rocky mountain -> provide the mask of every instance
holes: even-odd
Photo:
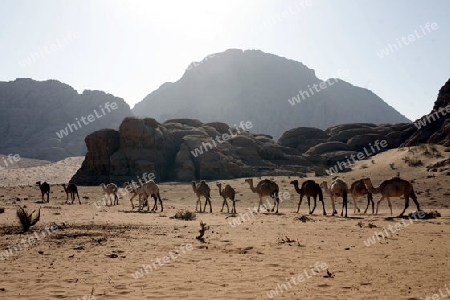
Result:
[[[313,127],[324,129],[338,124],[363,122],[376,124],[391,123],[404,123],[410,121],[369,90],[354,86],[342,80],[334,78],[323,81],[316,77],[314,71],[301,63],[257,50],[243,50],[231,49],[224,52],[211,55],[200,62],[191,64],[178,82],[164,84],[145,98],[133,108],[134,115],[154,118],[161,122],[175,118],[191,118],[209,122],[220,120],[232,126],[242,121],[251,121],[254,126],[253,131],[271,135],[277,139],[286,131],[298,127]]]
[[[118,130],[107,129],[96,131],[85,138],[88,150],[82,166],[70,181],[82,185],[94,185],[104,182],[114,182],[120,185],[124,182],[138,179],[150,174],[157,181],[188,181],[202,179],[211,180],[264,175],[301,175],[307,172],[314,172],[319,167],[325,170],[337,163],[345,161],[353,155],[359,159],[367,159],[373,154],[397,147],[409,137],[414,130],[414,125],[410,123],[393,125],[357,124],[347,124],[331,127],[324,131],[316,128],[302,127],[289,130],[276,142],[268,135],[251,133],[247,131],[252,126],[237,128],[218,122],[204,123],[194,119],[173,119],[161,124],[154,119],[130,117],[123,120]],[[345,171],[343,167],[335,172]]]
[[[103,128],[117,129],[124,118],[132,114],[129,106],[122,99],[100,91],[86,90],[81,94],[68,85],[55,80],[40,81],[25,78],[7,82],[0,82],[0,134],[2,138],[0,142],[0,153],[11,154],[18,154],[22,157],[41,159],[54,161],[73,156],[83,156],[86,152],[84,138],[90,133]]]
[[[433,108],[430,113],[415,121],[414,123],[416,130],[404,144],[406,146],[412,146],[421,143],[432,143],[441,144],[445,146],[450,146],[450,78],[441,88],[439,92]]]

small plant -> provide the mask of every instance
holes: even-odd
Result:
[[[396,163],[390,163],[389,165],[392,170],[395,170],[396,169],[395,164]]]
[[[199,240],[204,243],[205,243],[205,240],[204,235],[207,229],[208,230],[209,230],[209,226],[207,226],[207,224],[202,221],[200,223],[201,229],[199,231],[199,236],[198,236],[195,238]]]
[[[35,213],[35,209],[33,212],[29,213],[26,211],[25,207],[23,207],[19,206],[16,212],[16,214],[22,226],[23,230],[23,232],[27,232],[30,228],[30,227],[35,225],[40,219],[40,208],[37,213],[33,218],[33,214]]]
[[[369,167],[368,166],[367,164],[363,164],[361,167],[361,169],[365,169]]]

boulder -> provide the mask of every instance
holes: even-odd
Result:
[[[330,152],[341,151],[350,151],[351,149],[349,145],[345,143],[333,141],[329,142],[321,143],[309,149],[305,154],[310,155],[319,155]]]

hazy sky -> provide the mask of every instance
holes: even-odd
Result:
[[[242,0],[238,1],[192,0],[167,1],[99,0],[92,1],[78,0],[69,1],[55,0],[24,1],[19,0],[0,0],[0,58],[1,62],[0,81],[9,81],[19,77],[30,77],[37,80],[56,79],[72,86],[81,93],[84,89],[102,90],[123,98],[131,107],[165,82],[179,80],[191,61],[197,61],[212,53],[222,52],[230,48],[257,49],[298,61],[315,70],[318,77],[324,79],[338,76],[339,71],[348,70],[349,76],[343,79],[355,85],[368,88],[407,117],[413,120],[430,111],[440,88],[450,77],[450,18],[450,1],[342,0]],[[379,52],[386,47],[387,56]]]

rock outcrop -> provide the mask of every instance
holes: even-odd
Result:
[[[412,124],[385,125],[363,124],[345,124],[322,130],[314,128],[295,128],[284,133],[277,143],[271,136],[243,131],[238,132],[235,128],[219,122],[206,123],[193,119],[173,119],[162,124],[151,118],[128,117],[124,119],[118,130],[100,130],[89,135],[86,140],[88,150],[85,161],[71,181],[83,185],[92,185],[104,182],[114,182],[118,184],[132,180],[138,181],[144,174],[154,173],[157,181],[179,181],[228,179],[240,177],[270,175],[300,175],[314,171],[317,166],[329,166],[365,149],[373,153],[370,146],[385,140],[387,146],[376,151],[384,151],[395,147],[406,140],[406,135]]]
[[[117,129],[124,118],[132,114],[128,105],[122,99],[103,92],[86,90],[81,94],[71,87],[56,80],[38,81],[30,79],[19,79],[9,82],[0,82],[0,134],[2,138],[0,142],[0,153],[13,153],[24,157],[55,161],[74,156],[82,156],[86,154],[84,139],[88,134],[102,128],[110,128]]]
[[[415,126],[415,131],[404,144],[406,146],[411,146],[423,143],[430,143],[441,144],[445,146],[450,146],[450,78],[443,87],[439,91],[437,99],[431,112],[414,122]]]
[[[237,177],[255,176],[267,171],[273,174],[286,174],[299,175],[313,165],[300,152],[277,144],[270,136],[254,134],[242,131],[238,132],[224,123],[203,123],[197,120],[185,119],[170,120],[161,124],[150,118],[141,119],[133,117],[129,117],[124,119],[118,131],[112,130],[100,130],[89,135],[86,139],[88,151],[83,165],[74,176],[71,181],[82,185],[94,185],[103,182],[115,182],[120,183],[134,179],[136,182],[145,173],[154,173],[157,181],[189,181],[199,179],[229,179]]]

